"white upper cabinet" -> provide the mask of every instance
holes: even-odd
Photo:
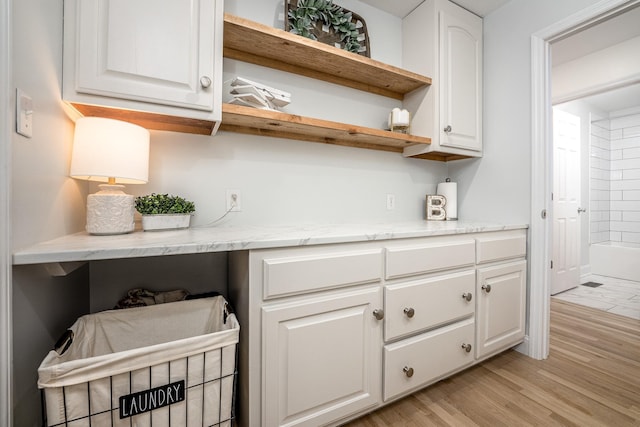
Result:
[[[480,157],[482,153],[482,19],[446,0],[427,0],[403,20],[403,66],[412,71],[431,75],[433,80],[431,87],[416,90],[405,96],[404,105],[412,114],[411,132],[416,135],[429,135],[432,139],[431,146],[409,147],[404,150],[404,156],[428,158],[441,154],[449,154],[448,160],[469,157]]]
[[[65,32],[63,98],[84,115],[106,115],[103,109],[93,107],[108,107],[112,117],[136,122],[135,115],[123,114],[117,110],[132,110],[143,113],[146,121],[154,114],[176,117],[176,121],[189,124],[196,120],[211,122],[209,134],[214,132],[221,117],[223,0],[65,0]],[[138,123],[152,128],[148,123]]]

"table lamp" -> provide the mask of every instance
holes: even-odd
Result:
[[[124,234],[134,231],[134,196],[123,193],[124,184],[145,184],[148,180],[149,144],[150,136],[148,130],[134,124],[117,120],[95,117],[83,117],[76,120],[70,171],[70,176],[73,178],[107,183],[99,185],[101,191],[87,196],[87,212],[86,231],[91,234],[102,235]]]

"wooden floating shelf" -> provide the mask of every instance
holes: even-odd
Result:
[[[466,155],[446,153],[437,151],[432,151],[430,152],[416,155],[408,156],[407,157],[418,159],[433,160],[437,161],[446,162],[456,160],[475,158],[475,157]]]
[[[430,138],[411,135],[317,119],[311,118],[270,110],[265,110],[230,104],[223,104],[222,121],[219,130],[254,135],[275,137],[347,146],[395,152],[401,153],[405,147],[420,144],[430,144]]]
[[[109,118],[134,123],[147,129],[206,135],[211,135],[215,128],[216,122],[212,121],[189,118],[146,112],[99,106],[86,104],[72,103],[71,105],[83,116],[88,116]]]
[[[224,57],[238,60],[337,84],[396,99],[402,100],[405,94],[417,89],[431,84],[430,78],[316,41],[236,16],[225,14],[224,21]]]

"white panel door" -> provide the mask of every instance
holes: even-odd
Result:
[[[325,425],[374,405],[380,401],[381,387],[381,338],[382,320],[377,320],[373,314],[374,309],[382,307],[381,289],[377,287],[334,294],[263,307],[263,425],[267,427],[278,426],[314,426]]]
[[[441,92],[440,105],[440,145],[480,151],[482,147],[481,123],[482,99],[482,23],[479,19],[476,25],[470,25],[469,19],[464,20],[453,14],[441,10],[439,14],[440,38],[440,88]]]
[[[192,108],[209,111],[213,110],[213,78],[221,78],[214,75],[214,16],[215,0],[173,0],[169,1],[145,0],[75,0],[75,5],[78,9],[76,26],[77,34],[76,91],[82,93]]]
[[[551,294],[553,295],[579,285],[580,267],[580,228],[578,212],[580,193],[580,118],[564,111],[553,108],[553,136],[554,154],[553,193],[553,242]]]
[[[503,350],[522,341],[525,334],[526,294],[526,260],[477,269],[477,306],[476,357],[481,358]]]

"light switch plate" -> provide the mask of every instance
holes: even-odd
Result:
[[[32,138],[33,114],[33,105],[32,98],[22,91],[21,89],[17,88],[16,91],[16,132],[28,138]]]

